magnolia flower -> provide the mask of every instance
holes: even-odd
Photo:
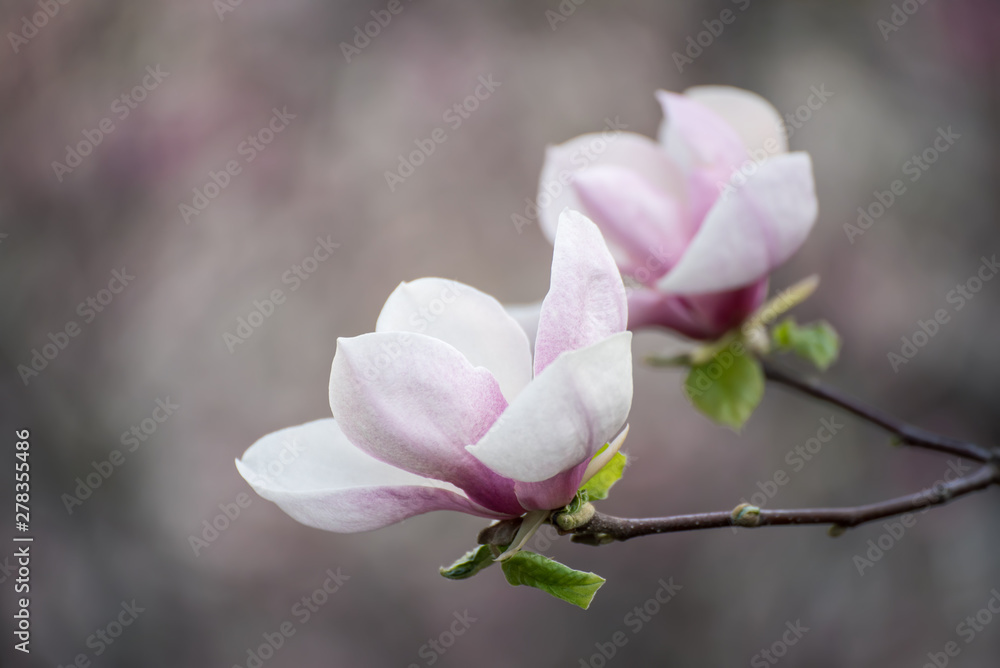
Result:
[[[533,358],[526,333],[493,297],[460,283],[431,277],[401,284],[389,297],[378,318],[374,333],[338,340],[329,389],[333,417],[285,429],[260,438],[235,465],[260,496],[273,501],[296,520],[313,527],[339,532],[370,531],[431,510],[454,510],[489,518],[512,518],[536,510],[536,520],[569,503],[582,483],[610,458],[611,447],[594,459],[595,452],[621,430],[632,403],[631,334],[626,331],[627,303],[622,280],[597,226],[578,213],[566,212],[555,236],[550,289],[542,305]]]
[[[665,114],[657,142],[633,133],[621,132],[583,135],[547,150],[537,199],[541,229],[550,240],[556,236],[560,213],[566,206],[586,213],[601,229],[623,274],[633,279],[635,286],[628,295],[630,329],[657,324],[695,339],[714,339],[744,321],[765,299],[770,271],[787,260],[803,243],[818,215],[810,157],[804,152],[787,153],[787,137],[779,115],[767,101],[753,93],[731,87],[695,87],[682,95],[661,91],[656,94]],[[530,330],[531,318],[518,309],[517,315]]]

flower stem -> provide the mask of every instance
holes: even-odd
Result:
[[[733,510],[654,518],[630,519],[614,517],[597,512],[590,521],[571,531],[560,533],[573,533],[573,541],[591,544],[602,544],[613,540],[622,541],[641,536],[665,533],[736,526],[752,528],[785,525],[831,525],[833,535],[839,534],[841,530],[888,517],[904,514],[946,503],[951,500],[994,485],[1000,485],[1000,468],[991,463],[964,477],[912,494],[876,503],[854,507],[802,509],[798,510],[768,509],[740,506]]]
[[[798,391],[836,406],[886,430],[898,437],[903,444],[937,451],[981,462],[995,461],[1000,456],[997,452],[973,443],[936,434],[902,421],[878,409],[864,405],[856,399],[813,380],[803,379],[777,367],[770,362],[764,361],[763,366],[765,375],[767,379]]]

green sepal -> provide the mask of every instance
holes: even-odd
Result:
[[[532,552],[520,551],[502,564],[502,569],[508,582],[513,586],[523,585],[537,588],[555,597],[584,609],[588,609],[597,591],[604,584],[605,579],[593,573],[577,571],[544,556]]]
[[[840,350],[840,339],[837,333],[830,324],[825,321],[820,321],[799,326],[793,317],[787,317],[772,330],[771,336],[775,349],[781,352],[790,352],[804,358],[812,363],[819,369],[824,371],[836,361]]]
[[[455,580],[468,579],[494,563],[494,555],[489,545],[481,545],[468,552],[449,566],[440,568],[440,574],[446,578]]]

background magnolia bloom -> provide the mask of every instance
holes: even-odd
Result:
[[[235,465],[257,492],[304,524],[341,533],[376,529],[419,513],[447,509],[493,518],[519,516],[527,511],[559,508],[571,501],[595,452],[622,428],[632,401],[631,334],[626,331],[627,305],[622,279],[597,226],[578,213],[565,213],[555,237],[550,290],[542,304],[533,360],[527,334],[493,297],[458,282],[429,277],[401,285],[390,295],[379,316],[374,333],[338,340],[330,381],[330,401],[334,417],[282,430],[259,439]]]
[[[661,91],[656,94],[665,114],[657,142],[637,134],[619,131],[583,135],[548,149],[539,184],[538,204],[541,229],[550,240],[555,238],[560,212],[567,207],[585,212],[601,229],[623,274],[637,283],[629,295],[629,328],[659,325],[696,339],[712,339],[738,325],[765,300],[769,272],[785,261],[801,246],[818,216],[810,156],[802,152],[787,153],[787,137],[779,114],[766,100],[751,92],[729,87],[695,87],[682,95]],[[530,312],[519,309],[511,311],[530,329]]]

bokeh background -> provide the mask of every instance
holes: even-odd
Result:
[[[534,197],[545,148],[617,118],[635,132],[654,135],[661,116],[652,92],[718,82],[753,89],[793,115],[817,87],[833,94],[794,130],[790,143],[814,159],[821,214],[807,245],[772,279],[774,289],[819,272],[823,285],[798,318],[826,317],[844,336],[843,358],[827,375],[828,382],[923,426],[989,444],[999,442],[1000,279],[990,282],[959,312],[946,296],[1000,249],[998,224],[1000,7],[989,0],[918,3],[773,1],[649,2],[409,2],[349,61],[344,48],[387,2],[70,1],[27,40],[23,20],[41,10],[34,1],[10,0],[0,9],[0,333],[4,508],[11,508],[14,429],[31,429],[33,477],[32,655],[12,651],[13,577],[4,573],[1,665],[68,666],[80,653],[95,666],[246,666],[249,652],[287,621],[297,630],[264,666],[601,666],[596,647],[622,630],[627,640],[609,665],[772,665],[759,654],[798,621],[809,630],[780,660],[787,666],[921,666],[954,639],[962,650],[951,666],[993,666],[1000,651],[1000,620],[986,625],[967,644],[956,626],[984,607],[1000,584],[998,493],[994,489],[927,513],[861,575],[855,561],[888,531],[878,522],[831,540],[820,527],[701,532],[646,538],[598,549],[555,540],[546,554],[609,579],[588,612],[504,581],[498,569],[456,584],[436,572],[471,546],[482,520],[440,512],[369,534],[340,536],[303,527],[251,492],[232,461],[265,432],[328,415],[327,380],[336,338],[370,331],[386,296],[400,281],[433,274],[470,283],[509,303],[535,300],[546,292],[551,248],[534,224],[517,230],[511,219]],[[634,464],[603,510],[627,517],[729,509],[783,469],[791,478],[766,505],[793,507],[871,502],[927,487],[949,470],[948,458],[889,447],[887,436],[852,420],[798,472],[785,455],[814,436],[832,410],[773,386],[740,436],[710,423],[691,409],[680,391],[680,373],[638,366],[628,451]],[[961,137],[863,235],[850,241],[845,230],[938,134],[949,126]],[[886,357],[940,307],[954,316],[915,357],[895,372]],[[27,386],[16,370],[71,320],[82,330]],[[223,337],[276,287],[288,297],[246,341],[230,349]],[[448,139],[393,191],[384,176],[437,127]],[[70,514],[63,499],[116,448],[125,462]],[[292,607],[323,584],[328,568],[351,578],[303,624]],[[232,159],[242,170],[190,221],[180,211]],[[340,245],[295,291],[282,276],[314,251],[319,236]],[[637,630],[625,617],[671,578],[684,588]],[[295,116],[250,163],[240,143],[269,124],[274,108]],[[123,269],[135,278],[88,322],[78,307]],[[443,115],[490,76],[501,85],[455,128]],[[111,646],[87,641],[133,600],[144,610]],[[114,128],[68,173],[52,166],[105,120]],[[190,543],[243,492],[251,501],[207,547]],[[680,69],[675,59],[727,8],[736,19]],[[443,654],[424,648],[465,611],[476,620]],[[124,118],[121,98],[159,66],[162,78]],[[157,428],[133,452],[122,446],[122,434],[143,421]],[[13,513],[3,511],[0,559],[12,553]],[[667,345],[659,333],[641,333],[635,357]],[[164,423],[149,422],[159,399],[180,406]],[[885,31],[897,5],[899,30]]]

